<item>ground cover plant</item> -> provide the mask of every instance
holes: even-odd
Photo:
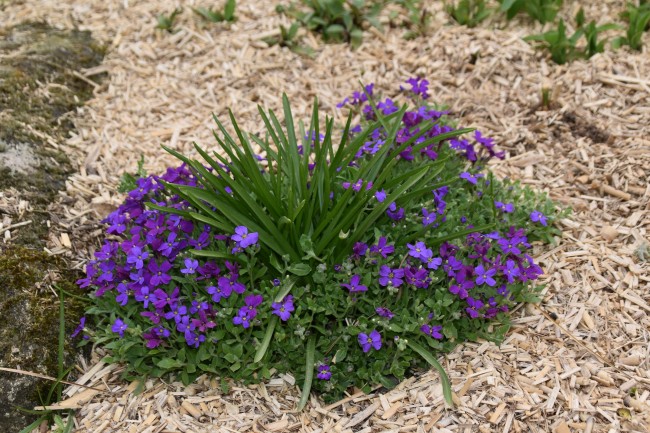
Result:
[[[297,4],[293,3],[286,7],[279,6],[278,11],[286,14],[311,31],[321,34],[324,41],[332,43],[347,42],[354,47],[358,47],[363,39],[363,30],[368,26],[381,27],[378,16],[385,5],[384,1],[362,0],[302,0]]]
[[[625,36],[618,37],[613,42],[613,46],[618,47],[624,45],[628,45],[632,49],[640,51],[642,47],[642,37],[644,32],[650,28],[650,3],[644,0],[640,0],[638,5],[636,6],[631,3],[628,3],[626,11],[621,14],[621,17],[628,23]]]
[[[493,8],[489,8],[484,0],[461,0],[447,4],[445,8],[447,12],[458,24],[470,27],[475,27],[490,16],[494,10]]]
[[[215,23],[226,21],[227,22],[231,22],[235,20],[236,0],[227,0],[223,8],[223,11],[221,11],[210,8],[201,7],[192,9],[197,15],[201,16],[204,20]]]
[[[506,17],[509,21],[521,12],[525,12],[528,16],[542,24],[553,22],[561,8],[564,0],[499,0],[500,4],[500,11],[505,12]]]
[[[603,53],[607,39],[599,39],[599,34],[611,30],[620,29],[619,25],[613,23],[609,23],[597,26],[595,21],[592,20],[589,24],[585,25],[584,10],[580,9],[575,18],[576,28],[575,32],[570,36],[567,35],[565,22],[560,18],[557,29],[552,29],[542,34],[533,35],[525,37],[524,40],[537,42],[550,51],[552,59],[558,64],[562,64],[580,58],[588,59],[598,53]],[[584,46],[577,43],[584,37],[585,41]]]
[[[260,108],[260,116],[266,128],[264,136],[245,134],[230,114],[232,133],[218,120],[215,135],[221,151],[210,154],[197,145],[199,161],[166,149],[183,163],[161,175],[139,178],[122,205],[106,219],[108,238],[87,267],[87,276],[78,283],[90,289],[93,305],[87,312],[97,323],[92,329],[79,328],[112,352],[107,361],[124,361],[126,378],[176,374],[187,384],[205,372],[247,381],[268,379],[275,371],[292,372],[302,385],[301,408],[313,388],[327,399],[336,399],[352,386],[367,390],[376,383],[390,388],[407,375],[432,365],[440,371],[446,400],[451,404],[451,388],[436,357],[465,341],[483,339],[500,342],[508,328],[508,312],[520,302],[536,300],[540,287],[533,284],[542,271],[530,255],[531,242],[552,240],[552,221],[559,214],[550,200],[508,180],[498,181],[485,168],[490,158],[504,158],[491,139],[471,129],[457,127],[446,111],[429,103],[428,81],[413,77],[402,88],[402,103],[376,94],[372,84],[344,99],[338,108],[351,111],[344,126],[336,126],[332,118],[321,119],[316,101],[308,124],[296,123],[286,96],[283,101],[283,120]]]

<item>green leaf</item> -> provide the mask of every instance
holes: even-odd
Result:
[[[259,363],[265,355],[268,348],[276,326],[278,321],[278,316],[273,315],[270,321],[265,334],[264,338],[261,343],[256,352],[255,356],[253,360],[254,363]]]
[[[344,361],[347,355],[347,346],[344,345],[344,346],[337,350],[334,357],[332,361],[335,364]]]
[[[314,367],[314,362],[316,338],[316,334],[311,334],[308,340],[306,351],[305,366],[305,377],[297,410],[302,412],[308,401],[313,379]]]
[[[287,271],[295,275],[300,276],[304,276],[308,275],[311,271],[311,267],[307,264],[305,263],[295,263],[288,267]]]
[[[224,19],[227,21],[232,21],[234,20],[234,16],[236,5],[236,0],[227,0],[224,10]]]
[[[157,362],[156,365],[161,368],[167,370],[173,369],[181,367],[185,365],[185,362],[178,359],[164,358],[163,359]]]
[[[286,281],[282,286],[280,290],[276,296],[275,295],[274,301],[279,303],[280,302],[288,295],[293,287],[297,281],[295,277],[291,277],[286,280]]]

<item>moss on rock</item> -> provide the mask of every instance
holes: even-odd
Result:
[[[78,278],[61,259],[42,252],[48,234],[49,206],[65,186],[65,180],[74,168],[66,154],[57,147],[65,140],[74,125],[65,114],[78,107],[92,96],[93,86],[76,74],[81,70],[99,65],[105,50],[92,39],[89,32],[56,29],[42,23],[26,23],[10,28],[0,29],[0,191],[10,188],[18,190],[22,199],[28,201],[32,210],[21,218],[33,220],[28,229],[19,230],[11,245],[0,246],[0,366],[57,376],[58,362],[59,299],[53,285],[71,293],[80,293],[74,282]],[[0,432],[19,431],[35,417],[16,410],[14,405],[30,409],[39,404],[39,394],[46,395],[52,383],[31,377],[1,372],[0,377]],[[65,301],[66,337],[74,328],[84,310],[80,300],[68,296]],[[76,348],[68,340],[65,347],[67,365],[71,365]]]
[[[60,288],[69,293],[82,296],[81,290],[72,282],[78,275],[74,272],[66,269],[65,263],[60,259],[47,253],[18,246],[0,247],[0,366],[25,370],[57,377],[58,364],[59,298],[51,291]],[[0,377],[0,387],[4,392],[3,400],[7,403],[0,406],[0,431],[12,431],[2,425],[5,419],[11,419],[13,424],[22,417],[12,406],[23,404],[27,401],[38,402],[38,395],[45,395],[52,384],[30,377],[13,377],[4,372]],[[69,296],[64,298],[66,335],[70,334],[84,311],[83,303],[76,298]],[[65,345],[66,362],[70,364],[73,355],[77,350],[68,338]],[[30,418],[23,415],[25,423]]]
[[[3,150],[0,154],[0,191],[12,187],[22,192],[35,210],[34,214],[28,217],[33,221],[31,230],[21,231],[16,241],[24,245],[39,246],[47,233],[45,208],[65,185],[65,179],[72,171],[72,166],[66,154],[47,142],[62,143],[74,125],[63,115],[80,106],[92,96],[92,85],[74,74],[82,69],[97,66],[103,58],[105,49],[92,39],[89,32],[74,30],[70,31],[55,29],[43,23],[26,23],[7,29],[0,30],[0,114],[0,146]],[[18,170],[9,161],[8,151],[14,150],[18,147],[27,147],[30,152],[22,152],[30,169]]]

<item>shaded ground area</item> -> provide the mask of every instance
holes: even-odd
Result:
[[[65,185],[66,178],[74,169],[63,144],[74,126],[67,116],[92,95],[94,83],[79,74],[79,70],[97,65],[103,59],[103,48],[92,39],[89,32],[60,30],[43,23],[24,23],[11,27],[0,28],[0,233],[4,242],[0,245],[0,366],[56,376],[58,367],[59,289],[75,294],[79,292],[74,282],[78,275],[62,257],[56,257],[44,252],[53,215],[49,208]],[[18,411],[15,406],[31,409],[48,394],[50,383],[27,376],[2,373],[0,377],[0,431],[17,431],[35,417]],[[66,332],[70,333],[84,310],[78,302],[70,298],[65,300]],[[77,351],[71,342],[66,342],[66,364],[70,365]]]

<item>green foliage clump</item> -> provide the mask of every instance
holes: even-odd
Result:
[[[204,20],[215,23],[222,22],[230,22],[235,21],[236,0],[227,0],[222,11],[215,10],[208,8],[201,7],[192,9],[197,15],[201,16]]]
[[[642,47],[642,41],[643,33],[650,28],[650,3],[641,0],[638,6],[628,3],[626,11],[621,14],[621,17],[628,22],[625,36],[618,37],[612,41],[613,46],[617,48],[623,45],[627,45],[634,50],[640,51]]]
[[[164,14],[159,14],[157,17],[157,22],[156,29],[167,31],[169,33],[175,33],[174,27],[175,21],[178,15],[182,13],[183,9],[178,6],[172,13],[168,15]]]
[[[563,0],[499,0],[500,4],[500,10],[506,13],[506,18],[509,20],[513,19],[519,12],[524,12],[531,18],[542,24],[550,23],[554,21],[563,4]]]
[[[575,18],[577,29],[570,37],[567,36],[565,22],[561,18],[556,29],[552,29],[542,34],[528,36],[524,39],[528,41],[534,41],[542,43],[542,46],[548,49],[554,62],[561,64],[580,58],[588,59],[596,54],[604,51],[604,47],[607,41],[606,39],[598,40],[599,34],[606,31],[621,28],[616,24],[610,23],[597,26],[594,20],[585,26],[584,12],[581,8]],[[585,40],[585,45],[581,47],[577,44],[583,36]]]
[[[294,18],[309,30],[321,34],[324,41],[330,43],[337,43],[346,42],[356,48],[362,43],[364,30],[369,26],[381,28],[378,16],[385,4],[381,1],[365,0],[302,0],[300,5],[293,4],[285,8],[280,6],[279,10]]]
[[[175,373],[187,384],[203,373],[211,373],[247,381],[266,380],[276,371],[293,373],[302,385],[303,396],[298,406],[302,408],[313,388],[329,399],[337,399],[353,386],[367,390],[376,383],[390,388],[407,375],[433,365],[440,372],[446,400],[451,404],[451,387],[436,357],[467,340],[501,341],[509,327],[508,312],[519,302],[538,301],[541,287],[533,283],[543,271],[529,254],[534,242],[549,242],[558,231],[550,224],[558,214],[551,200],[513,182],[497,180],[483,168],[491,157],[503,158],[491,139],[465,128],[458,128],[441,108],[427,103],[428,81],[412,78],[402,104],[374,95],[372,84],[346,98],[338,107],[352,107],[344,126],[320,115],[317,100],[307,123],[297,122],[285,95],[282,117],[259,107],[264,135],[245,134],[230,112],[230,129],[215,118],[220,152],[209,152],[196,144],[196,160],[166,148],[184,164],[162,175],[139,179],[122,206],[107,218],[109,237],[87,267],[87,276],[79,284],[94,288],[89,314],[98,319],[93,341],[111,350],[109,361],[126,361],[126,377]]]
[[[449,14],[457,23],[470,27],[475,27],[487,18],[493,13],[494,9],[487,7],[485,0],[459,0],[457,4],[455,2],[446,5],[446,9]]]
[[[394,3],[402,6],[406,9],[408,17],[407,25],[409,30],[404,37],[408,40],[426,36],[428,34],[432,20],[432,14],[427,9],[421,0],[394,0]]]
[[[140,160],[138,161],[136,173],[135,174],[125,173],[121,176],[120,182],[116,190],[121,193],[125,193],[137,188],[137,179],[145,177],[147,174],[144,168],[144,155],[141,155]]]

